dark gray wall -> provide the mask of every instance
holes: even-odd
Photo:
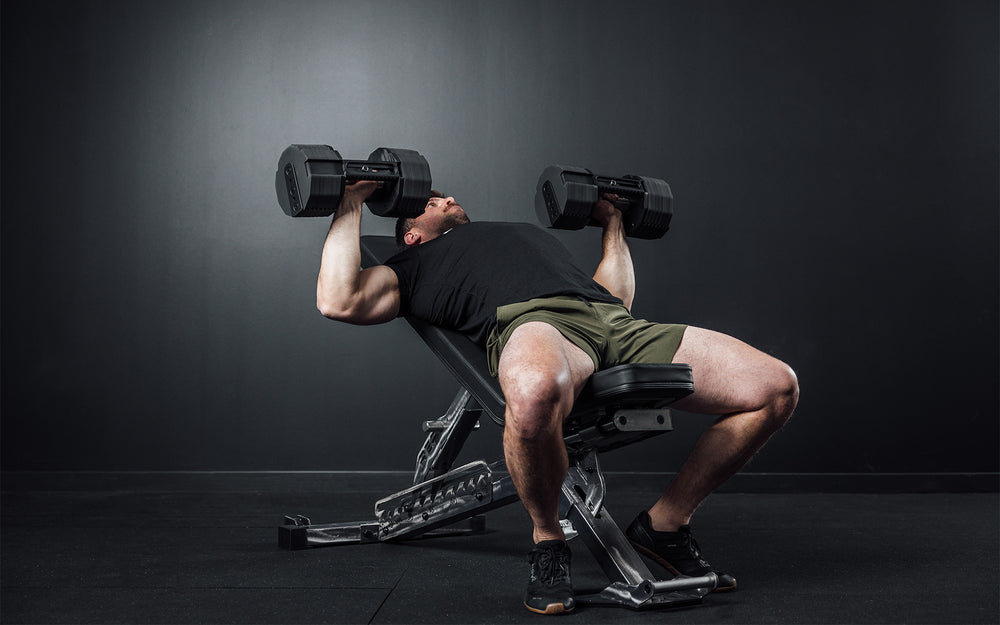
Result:
[[[457,386],[404,322],[362,329],[326,321],[314,309],[314,281],[328,220],[289,220],[277,208],[272,183],[277,156],[289,142],[329,142],[347,156],[362,157],[379,144],[419,149],[430,160],[436,186],[456,195],[475,219],[534,221],[533,188],[543,166],[556,161],[614,174],[637,173],[666,178],[677,196],[674,226],[666,239],[632,246],[638,275],[637,315],[725,330],[789,362],[801,376],[802,400],[796,417],[751,469],[782,472],[969,472],[998,470],[998,14],[996,2],[508,2],[218,2],[45,2],[3,6],[2,367],[2,461],[5,469],[407,469],[422,437],[418,423],[445,410]],[[676,434],[607,458],[611,469],[672,470],[708,419],[680,418]],[[598,260],[598,232],[558,233],[587,268]],[[477,434],[476,451],[500,450],[495,428]],[[364,232],[388,234],[392,222],[366,215]]]

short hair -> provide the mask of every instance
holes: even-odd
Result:
[[[402,216],[397,219],[395,226],[395,238],[397,245],[401,248],[406,248],[407,246],[404,240],[405,235],[412,229],[415,221],[415,217],[408,217]],[[435,198],[441,198],[446,197],[440,192],[435,190],[431,190],[428,199]]]

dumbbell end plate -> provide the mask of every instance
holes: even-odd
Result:
[[[293,217],[308,217],[327,216],[333,213],[338,206],[343,192],[344,180],[342,161],[339,153],[328,145],[292,145],[284,150],[279,160],[275,178],[275,188],[278,201],[284,213]]]
[[[553,165],[544,169],[537,184],[535,203],[536,213],[540,222],[552,228],[572,230],[581,229],[589,223],[593,207],[597,200],[597,188],[593,181],[593,175],[588,169]]]

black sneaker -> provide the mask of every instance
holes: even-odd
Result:
[[[715,571],[712,567],[701,555],[697,541],[693,538],[689,525],[681,526],[677,532],[662,532],[651,529],[649,514],[643,510],[626,531],[626,536],[637,551],[649,557],[676,575],[695,577],[706,575],[710,572],[716,572],[719,582],[713,592],[734,591],[737,586],[735,578],[731,575]]]
[[[575,606],[570,576],[571,550],[563,540],[548,540],[537,543],[528,555],[530,570],[529,582],[525,595],[524,604],[531,611],[542,614],[559,614],[572,611]]]

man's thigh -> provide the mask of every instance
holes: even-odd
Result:
[[[507,341],[500,356],[498,378],[505,395],[517,393],[521,394],[530,386],[549,382],[565,387],[575,399],[595,370],[592,358],[580,348],[567,339],[555,327],[543,322],[526,322],[516,328]]]
[[[787,365],[741,341],[725,334],[696,327],[688,327],[673,359],[674,363],[686,363],[692,366],[695,393],[671,405],[678,409],[693,412],[719,415],[757,410],[763,407],[774,387],[792,375]]]

